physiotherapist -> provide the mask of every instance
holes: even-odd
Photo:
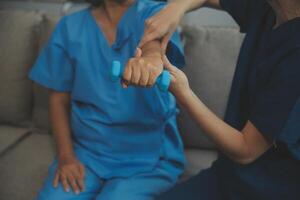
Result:
[[[300,200],[300,194],[300,0],[174,0],[168,6],[146,22],[147,28],[140,46],[154,39],[161,38],[163,46],[165,46],[184,13],[205,6],[226,10],[239,24],[241,32],[246,33],[239,57],[229,99],[225,120],[220,119],[206,107],[190,88],[186,77],[181,71],[170,64],[164,56],[165,67],[172,73],[172,81],[170,89],[181,105],[202,128],[219,149],[219,157],[210,168],[201,172],[189,181],[180,184],[159,198],[159,200],[217,200],[221,199],[230,200]]]

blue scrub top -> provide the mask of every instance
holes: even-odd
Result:
[[[274,141],[275,145],[258,159],[249,165],[240,165],[232,161],[224,155],[220,154],[219,158],[214,164],[212,169],[216,171],[219,179],[221,192],[224,199],[237,200],[280,200],[284,199],[295,200],[300,200],[300,155],[300,18],[296,18],[274,29],[276,19],[275,14],[270,5],[264,0],[221,0],[221,6],[232,15],[241,28],[241,32],[246,33],[246,37],[242,46],[231,90],[225,121],[241,131],[249,119],[266,138]]]
[[[30,79],[41,85],[56,91],[71,93],[71,105],[70,122],[76,155],[85,164],[97,173],[101,178],[125,177],[153,169],[160,159],[167,160],[171,163],[169,171],[175,176],[182,172],[184,165],[183,146],[179,134],[176,122],[177,109],[174,97],[169,93],[161,92],[156,86],[150,89],[133,87],[122,89],[120,82],[111,82],[110,77],[110,68],[114,59],[120,61],[124,67],[129,58],[133,57],[136,48],[144,32],[144,21],[163,8],[165,4],[143,0],[138,0],[126,11],[118,25],[115,43],[110,47],[103,33],[91,13],[91,7],[64,17],[60,21],[48,43],[43,49],[29,75]],[[172,38],[168,47],[168,58],[177,66],[184,66],[184,58],[179,36],[176,32]]]

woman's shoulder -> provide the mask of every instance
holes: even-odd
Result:
[[[64,39],[65,40],[69,39],[73,37],[76,37],[77,33],[79,33],[83,30],[83,26],[85,26],[88,18],[89,10],[90,9],[87,8],[62,16],[56,26],[53,34],[53,38],[58,37],[60,37]]]
[[[66,26],[72,26],[74,28],[80,26],[86,19],[87,18],[90,11],[90,9],[89,8],[85,8],[78,11],[73,12],[63,16],[61,19]]]
[[[141,0],[137,1],[137,14],[140,14],[143,19],[145,19],[151,16],[155,13],[159,11],[164,8],[166,4],[165,2],[161,2],[150,0]]]

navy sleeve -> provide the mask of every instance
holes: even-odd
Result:
[[[35,82],[47,88],[62,92],[70,92],[72,88],[73,78],[73,68],[71,63],[71,59],[70,59],[66,50],[67,46],[67,36],[64,18],[62,18],[56,27],[50,39],[41,52],[32,68],[29,73],[29,78]]]
[[[300,130],[299,130],[293,134],[297,135],[285,135],[283,131],[287,125],[288,122],[293,111],[296,107],[300,94],[300,49],[299,49],[288,56],[279,64],[277,69],[270,75],[270,79],[268,83],[264,87],[260,89],[256,95],[253,106],[251,108],[250,116],[250,120],[254,125],[262,134],[268,138],[275,140],[280,140],[286,142],[291,138],[295,138],[300,139]]]
[[[259,14],[262,10],[263,5],[267,2],[264,0],[220,0],[220,3],[221,7],[231,15],[240,27],[240,31],[244,33],[246,33],[249,26],[252,20],[256,20],[254,18],[259,16]]]
[[[183,47],[179,33],[176,31],[172,36],[168,45],[166,54],[171,63],[175,66],[182,68],[185,66],[185,60]],[[166,4],[164,3],[152,2],[148,4],[143,5],[145,6],[145,9],[143,9],[143,16],[142,18],[144,24],[144,21],[158,13],[158,12],[164,8]]]

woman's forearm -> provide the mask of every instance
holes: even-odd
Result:
[[[74,154],[71,133],[69,120],[70,110],[70,98],[68,94],[55,92],[51,92],[50,96],[49,105],[49,112],[52,130],[54,137],[56,143],[58,156],[61,157],[72,155]]]
[[[207,135],[216,145],[219,149],[229,157],[234,160],[243,163],[244,161],[246,162],[249,152],[248,146],[242,133],[225,123],[206,107],[193,92],[190,90],[183,94],[177,97],[178,101],[182,107],[184,107],[195,121],[200,125]]]

